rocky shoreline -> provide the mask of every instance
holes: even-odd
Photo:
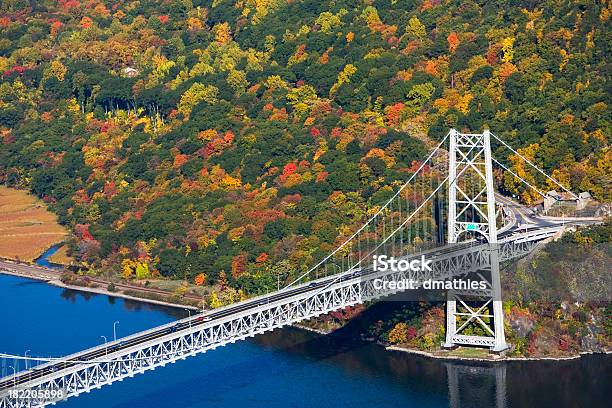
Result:
[[[405,348],[398,346],[387,346],[380,344],[388,350],[420,355],[431,358],[447,360],[473,361],[486,362],[513,361],[558,361],[575,360],[587,355],[599,354],[604,355],[611,354],[612,352],[609,350],[601,352],[591,352],[589,351],[581,352],[575,355],[567,356],[550,357],[546,356],[536,357],[512,357],[494,354],[491,354],[491,358],[468,357],[452,355],[442,355],[430,352],[419,350]]]

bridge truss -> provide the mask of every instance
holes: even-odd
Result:
[[[62,390],[67,398],[223,345],[336,310],[393,294],[400,291],[374,287],[375,279],[424,281],[428,279],[440,280],[488,271],[487,289],[479,292],[450,292],[447,301],[447,329],[445,346],[452,347],[459,344],[485,346],[497,351],[505,348],[499,277],[499,262],[520,257],[531,251],[536,243],[557,233],[560,226],[508,234],[500,240],[498,233],[492,169],[491,136],[498,138],[486,131],[481,134],[463,134],[452,129],[422,162],[414,168],[407,182],[399,186],[383,205],[368,209],[365,215],[356,210],[352,215],[352,224],[358,226],[353,233],[341,231],[341,237],[332,251],[313,266],[302,271],[284,288],[277,292],[204,313],[197,321],[195,316],[178,322],[181,326],[180,331],[172,332],[173,323],[130,336],[108,344],[112,351],[103,353],[103,345],[42,364],[31,370],[0,379],[0,408],[41,406],[55,402],[46,398],[20,399],[10,395],[10,389],[39,390]],[[379,253],[402,259],[427,256],[433,261],[431,272],[372,271],[371,258]]]
[[[13,389],[35,391],[31,395],[50,395],[44,391],[61,392],[64,398],[75,396],[167,364],[250,337],[353,305],[395,294],[400,290],[380,289],[375,284],[377,279],[396,281],[407,279],[422,282],[428,279],[446,279],[485,269],[490,266],[492,252],[498,253],[500,260],[514,259],[528,254],[542,237],[554,235],[559,229],[526,233],[521,241],[508,241],[491,248],[488,244],[454,246],[433,250],[438,253],[433,263],[431,272],[379,272],[369,269],[345,272],[336,277],[326,277],[315,281],[316,287],[306,283],[299,286],[309,290],[270,303],[264,298],[250,300],[258,303],[257,307],[234,313],[213,321],[191,326],[179,332],[173,333],[116,352],[112,351],[99,358],[89,361],[79,361],[78,356],[89,350],[38,366],[38,371],[50,366],[60,366],[45,376],[21,383]],[[33,407],[42,406],[59,401],[44,397],[23,399],[11,397],[10,388],[0,390],[0,408]],[[175,322],[155,329],[170,329]],[[144,332],[120,340],[126,341]],[[10,386],[11,378],[5,378]]]
[[[490,133],[487,129],[481,134],[462,134],[453,129],[450,132],[448,198],[449,196],[448,243],[457,243],[462,236],[469,239],[469,234],[479,233],[491,244],[495,245],[498,240]],[[461,344],[484,346],[489,346],[495,351],[502,351],[508,348],[505,340],[498,254],[493,250],[490,254],[491,260],[488,270],[492,295],[483,295],[453,290],[448,291],[447,309],[446,340],[443,347],[451,348]]]

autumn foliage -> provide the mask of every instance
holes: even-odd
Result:
[[[420,165],[427,153],[451,127],[470,132],[491,128],[537,164],[576,191],[587,191],[600,201],[611,200],[607,179],[611,171],[608,76],[608,59],[603,46],[609,37],[610,8],[607,2],[546,1],[533,6],[494,2],[462,4],[429,0],[410,6],[394,1],[340,2],[321,0],[312,8],[295,1],[188,2],[176,0],[110,2],[62,0],[24,8],[21,2],[3,2],[0,23],[0,183],[27,189],[45,201],[71,233],[70,251],[89,273],[133,279],[158,276],[179,279],[215,289],[207,303],[217,306],[292,280],[359,227]],[[496,172],[499,189],[531,204],[540,199],[514,178]],[[551,186],[510,154],[498,158],[541,191]],[[411,327],[398,327],[396,341],[411,340]],[[410,191],[406,197],[412,205],[423,198],[420,191]],[[425,166],[425,175],[436,171]]]

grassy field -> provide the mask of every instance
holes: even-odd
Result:
[[[64,245],[59,248],[57,252],[50,256],[49,256],[48,260],[53,263],[65,265],[70,265],[74,263],[74,261],[68,254],[68,245]]]
[[[44,203],[35,197],[24,191],[0,186],[0,257],[8,258],[26,261],[32,261],[44,252],[49,247],[64,240],[68,233],[66,229],[58,224],[56,216],[48,211]]]

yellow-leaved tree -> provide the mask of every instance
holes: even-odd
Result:
[[[218,295],[215,291],[213,291],[210,296],[209,299],[209,306],[214,309],[214,308],[218,308],[222,306],[222,303]]]
[[[389,342],[393,344],[398,344],[405,343],[408,338],[407,331],[408,327],[406,323],[400,322],[402,323],[397,323],[389,333],[388,338]]]
[[[503,54],[502,61],[510,63],[513,59],[514,53],[513,45],[515,41],[515,38],[511,37],[507,37],[502,40],[502,48]]]
[[[213,104],[217,102],[218,88],[212,85],[206,85],[195,82],[188,90],[184,92],[178,104],[178,111],[188,118],[193,108],[200,102],[205,101],[210,104]]]
[[[408,34],[410,38],[415,39],[419,39],[425,37],[426,33],[426,28],[416,16],[414,16],[409,19],[408,24],[406,28],[406,34]]]
[[[291,89],[287,94],[287,99],[294,109],[294,115],[298,118],[303,117],[310,109],[318,99],[316,91],[311,85],[305,85],[300,87]]]
[[[537,201],[540,197],[538,193],[532,189],[527,187],[519,180],[510,173],[509,172],[504,174],[504,187],[511,193],[519,195],[522,201],[527,204],[531,204]],[[512,164],[512,169],[518,176],[526,181],[533,186],[538,187],[535,179],[531,173],[527,171],[525,162],[518,155],[513,155],[508,158]],[[532,144],[517,151],[532,162],[534,161],[535,155],[539,148],[539,144]]]
[[[334,95],[339,87],[343,84],[350,82],[350,78],[357,72],[357,68],[352,64],[347,64],[339,74],[336,82],[330,90],[330,95]]]

